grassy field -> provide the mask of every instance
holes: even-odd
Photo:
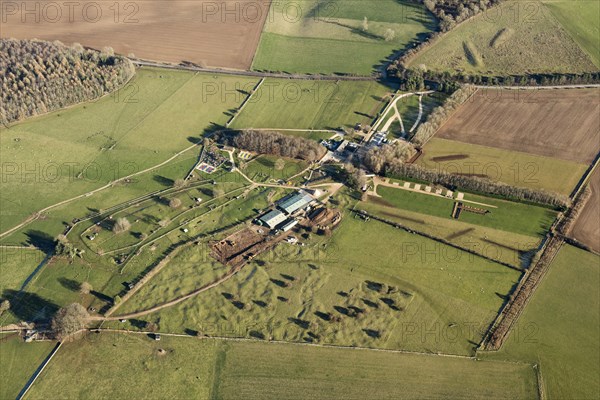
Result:
[[[216,352],[215,343],[194,341],[177,338],[163,337],[159,343],[143,335],[131,335],[102,333],[89,335],[78,341],[65,344],[59,351],[29,392],[27,399],[50,398],[74,399],[79,398],[110,398],[121,399],[144,398],[154,399],[175,398],[191,398],[206,399],[210,398]],[[163,348],[164,354],[158,351]]]
[[[24,343],[18,336],[8,333],[1,335],[0,338],[0,399],[5,400],[14,399],[18,394],[32,375],[41,362],[45,359],[55,345],[53,342],[44,342]]]
[[[524,267],[528,265],[532,255],[539,245],[542,238],[525,235],[521,235],[496,229],[468,223],[458,220],[424,214],[379,203],[370,197],[369,201],[359,203],[358,208],[385,219],[399,223],[414,230],[443,239],[449,242],[491,258],[518,267]]]
[[[0,223],[1,232],[15,225],[39,209],[76,195],[85,193],[118,178],[160,163],[187,147],[215,124],[223,124],[228,118],[229,110],[239,105],[245,96],[224,95],[225,91],[256,82],[247,78],[147,69],[140,69],[130,85],[115,94],[92,103],[83,104],[37,118],[0,130],[0,143],[2,150],[4,179],[0,184],[3,200],[3,217]]]
[[[532,367],[524,364],[495,363],[463,359],[407,354],[399,354],[327,348],[303,347],[290,345],[259,343],[232,343],[224,346],[224,364],[220,373],[221,381],[218,387],[218,398],[229,399],[347,399],[378,398],[382,399],[449,398],[534,398],[537,389]],[[491,374],[495,379],[488,379]]]
[[[302,0],[294,3],[283,3],[273,2],[253,64],[253,69],[260,70],[312,73],[345,73],[369,75],[395,53],[404,49],[435,28],[433,17],[422,7],[406,1],[381,0],[375,5],[371,2],[336,0],[325,3],[314,0]],[[394,31],[394,37],[386,41],[385,34],[388,29]],[[364,30],[362,24],[365,17],[368,21],[368,30]]]
[[[511,74],[561,72],[566,73],[592,72],[598,69],[588,54],[584,52],[548,9],[538,1],[521,2],[517,1],[507,1],[458,26],[410,61],[411,66],[425,65],[429,69],[439,71],[462,71],[467,73],[496,74],[506,75]],[[580,23],[579,19],[566,16],[560,20],[570,19],[567,25],[569,31],[587,28],[573,28],[574,24]],[[591,8],[589,16],[583,19],[597,24],[597,12],[594,16]],[[567,2],[566,7],[571,7],[572,2]],[[593,34],[593,29],[588,36],[586,32],[586,38]],[[590,26],[586,21],[585,26]]]
[[[598,22],[600,11],[600,2],[593,0],[567,0],[565,1],[543,1],[544,6],[550,10],[552,14],[561,24],[573,38],[589,55],[596,66],[600,68],[600,34]]]
[[[384,96],[396,90],[374,81],[360,81],[356,82],[346,81],[333,82],[329,81],[314,81],[267,79],[254,95],[234,122],[232,128],[236,129],[253,128],[268,128],[275,129],[279,128],[302,129],[337,129],[342,126],[353,127],[356,123],[371,124],[377,114],[384,106]]]
[[[27,280],[35,271],[45,258],[45,254],[41,251],[29,249],[1,248],[0,253],[0,298],[4,299],[9,295],[20,290]],[[14,322],[18,322],[15,313],[9,310],[0,316],[0,325],[6,325]],[[18,307],[18,301],[10,306]]]
[[[103,210],[150,193],[167,189],[172,187],[175,180],[186,176],[197,161],[200,147],[190,150],[166,165],[136,176],[128,182],[121,182],[91,196],[85,196],[74,201],[54,208],[46,212],[43,218],[38,219],[0,240],[2,244],[12,245],[33,243],[43,248],[49,245],[48,241],[52,241],[56,236],[64,231],[66,225],[71,223],[74,217],[82,217],[91,215],[94,211]]]
[[[464,212],[460,213],[460,221],[513,233],[535,237],[543,236],[556,217],[556,212],[542,207],[531,206],[525,204],[478,196],[466,193],[463,199],[488,205],[464,203],[471,206],[491,211],[486,215]],[[390,187],[380,186],[377,190],[384,200],[391,205],[399,208],[448,219],[452,218],[453,200]]]
[[[233,187],[233,192],[224,191],[224,196],[212,200],[208,198],[197,207],[187,209],[158,230],[157,216],[153,216],[152,211],[155,201],[151,199],[148,206],[141,202],[128,213],[134,235],[129,232],[118,235],[124,237],[123,244],[115,240],[115,236],[103,222],[97,227],[94,220],[87,221],[75,227],[68,237],[74,246],[85,251],[84,257],[76,257],[71,260],[65,257],[55,257],[38,272],[28,285],[24,292],[20,293],[13,289],[4,290],[3,295],[14,303],[11,313],[0,319],[15,318],[26,320],[40,320],[51,317],[59,307],[75,302],[94,307],[99,310],[111,303],[113,297],[123,291],[125,284],[136,280],[144,270],[155,263],[157,258],[173,244],[188,241],[194,235],[204,234],[210,235],[222,227],[237,223],[239,218],[247,218],[255,213],[250,209],[254,203],[242,198],[234,208],[234,203],[225,203],[241,192],[242,186],[234,182],[219,182],[216,186]],[[144,237],[134,230],[143,226],[143,218],[153,221],[154,228]],[[83,295],[79,293],[79,287],[82,282],[89,282],[94,289],[91,294]],[[90,226],[98,231],[98,242],[92,242],[87,239]],[[122,265],[118,260],[136,251],[136,256]],[[187,219],[188,233],[183,232],[179,225]],[[192,186],[189,190],[197,192]],[[125,245],[132,246],[125,250]],[[259,197],[264,201],[265,195]],[[113,249],[120,245],[119,249]]]
[[[419,237],[402,232],[375,221],[366,223],[348,216],[330,240],[313,234],[304,247],[282,244],[273,251],[265,254],[216,289],[210,290],[182,303],[147,316],[142,319],[157,322],[161,330],[173,332],[198,331],[212,335],[243,336],[385,348],[470,354],[491,320],[496,314],[503,300],[497,293],[507,293],[519,277],[518,272]],[[121,311],[137,310],[143,299],[134,295]],[[194,279],[174,277],[178,285],[194,286]],[[156,296],[161,297],[165,289],[161,287]],[[121,326],[116,322],[109,326]]]
[[[267,182],[272,183],[281,180],[287,181],[288,178],[292,177],[307,168],[310,165],[305,161],[282,158],[276,156],[266,155],[261,155],[252,160],[244,165],[243,172],[251,179],[256,182]],[[278,164],[278,160],[281,160],[281,164]]]
[[[532,365],[409,354],[389,353],[254,342],[227,342],[215,340],[200,340],[162,336],[161,342],[155,342],[144,335],[102,333],[91,335],[80,341],[64,345],[30,391],[27,398],[100,398],[109,397],[117,399],[181,397],[203,399],[360,399],[368,397],[406,399],[427,397],[434,399],[457,398],[533,398],[536,394],[535,374]]]
[[[408,137],[415,133],[418,126],[416,126],[412,133],[410,131],[416,122],[419,114],[419,96],[410,96],[401,98],[395,103],[401,116],[405,130]],[[435,93],[423,96],[422,101],[423,112],[419,123],[423,123],[431,112],[437,107],[442,105],[447,96],[446,94],[435,92]],[[393,137],[402,137],[402,131],[400,123],[396,120],[390,125],[390,131]],[[389,118],[395,114],[394,109],[392,107],[385,116]]]
[[[600,257],[570,246],[564,245],[547,274],[520,318],[500,352],[481,355],[490,359],[506,359],[537,363],[540,367],[548,398],[597,398],[600,394],[600,385],[598,379],[600,372],[600,352],[597,344],[600,339],[599,317],[600,295],[598,284],[600,277]]]
[[[512,185],[537,189],[543,189],[569,195],[587,169],[587,165],[571,161],[508,150],[438,138],[432,138],[425,147],[423,156],[418,159],[418,164],[431,169],[461,174],[475,174],[479,176],[484,175],[491,179]]]

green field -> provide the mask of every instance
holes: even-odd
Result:
[[[3,164],[3,179],[0,184],[3,200],[3,217],[0,223],[0,231],[5,230],[24,220],[34,212],[52,204],[92,190],[120,177],[143,170],[167,159],[192,144],[190,140],[197,140],[206,130],[225,123],[230,109],[237,107],[244,99],[244,95],[224,95],[240,87],[249,86],[256,81],[248,78],[150,69],[140,69],[132,82],[117,93],[94,102],[80,105],[26,121],[0,130]]]
[[[56,344],[50,341],[29,343],[24,343],[16,334],[8,333],[0,335],[0,399],[5,400],[14,399],[25,385],[36,369],[47,356]]]
[[[438,138],[432,138],[425,147],[423,156],[419,158],[418,164],[431,169],[453,173],[484,175],[493,180],[516,186],[547,190],[562,194],[569,195],[587,169],[587,165],[559,159],[500,149]],[[442,157],[452,157],[457,155],[460,159],[445,159]]]
[[[235,129],[258,128],[276,129],[280,128],[301,129],[337,129],[342,126],[353,127],[356,123],[371,124],[385,104],[384,97],[395,90],[375,81],[340,81],[336,82],[328,81],[315,81],[267,79],[247,104],[231,126]]]
[[[0,253],[0,299],[7,298],[7,294],[18,292],[26,282],[28,278],[33,275],[37,268],[45,259],[45,254],[38,250],[30,249],[8,248],[1,248]],[[9,324],[14,322],[18,322],[15,313],[9,310],[0,316],[0,326]],[[10,305],[14,308],[19,307],[19,300]]]
[[[600,277],[600,257],[570,246],[564,245],[512,331],[502,349],[497,353],[482,354],[484,358],[517,360],[539,364],[547,398],[564,399],[568,398],[587,399],[597,398],[600,394],[600,386],[598,378],[600,374],[600,352],[598,348],[600,337],[600,320],[598,312],[600,305],[600,290],[598,284]]]
[[[250,400],[277,399],[363,399],[368,398],[391,399],[408,399],[425,398],[432,399],[487,398],[536,398],[536,383],[532,367],[526,364],[498,363],[422,355],[374,352],[343,349],[304,347],[280,344],[252,343],[233,343],[224,346],[224,364],[220,373],[221,380],[217,398]]]
[[[161,330],[171,332],[199,331],[211,335],[242,336],[385,348],[470,354],[502,303],[497,293],[507,293],[520,276],[518,272],[426,239],[406,233],[374,221],[366,223],[347,215],[330,240],[313,234],[304,247],[281,244],[273,251],[265,254],[218,287],[172,307],[148,315],[141,319],[157,322]],[[142,296],[134,295],[117,314],[142,308],[152,304],[152,291]],[[178,270],[165,270],[163,279],[193,289],[195,280],[178,275]],[[166,289],[157,286],[156,297],[162,300]],[[122,327],[116,321],[107,326]],[[329,313],[336,319],[323,317]],[[200,277],[196,287],[203,283]],[[435,333],[425,334],[426,329]]]
[[[74,228],[68,236],[74,246],[85,251],[83,257],[76,257],[71,260],[65,257],[55,257],[40,270],[21,294],[13,289],[4,290],[3,296],[9,299],[13,305],[11,312],[0,318],[0,322],[11,321],[14,316],[22,320],[42,320],[51,317],[59,307],[75,302],[94,307],[99,310],[111,303],[112,298],[124,290],[124,284],[135,280],[157,260],[172,245],[190,240],[193,235],[205,234],[209,235],[229,225],[238,223],[240,218],[244,219],[255,214],[251,208],[254,203],[242,197],[234,207],[235,196],[242,193],[243,186],[234,182],[219,182],[216,187],[221,186],[225,188],[223,197],[213,199],[199,193],[192,185],[182,197],[192,196],[207,197],[200,205],[183,211],[162,228],[157,221],[162,217],[154,199],[136,203],[134,208],[130,203],[124,203],[125,211],[115,212],[115,216],[126,215],[132,224],[132,230],[118,235],[124,239],[122,244],[116,239],[117,235],[110,232],[111,226],[105,224],[106,213],[98,226],[94,224],[95,219],[85,221]],[[84,295],[79,293],[79,287],[82,282],[89,282],[95,290],[90,294]],[[116,262],[122,257],[136,252],[136,256],[125,263]],[[90,228],[97,232],[97,242],[89,241]],[[137,228],[148,229],[148,236],[141,236]],[[188,233],[182,232],[182,223],[188,228]],[[264,202],[265,195],[257,195],[260,199]]]
[[[244,165],[243,171],[249,178],[255,182],[264,182],[273,183],[282,180],[286,181],[290,178],[298,174],[307,168],[310,165],[305,161],[282,158],[276,156],[262,155],[253,159]]]
[[[320,73],[329,74],[336,73],[369,75],[396,53],[403,50],[435,28],[434,18],[421,6],[405,1],[380,0],[375,7],[371,2],[338,0],[323,2],[315,0],[301,0],[297,2],[273,2],[270,11],[252,67],[256,70],[283,71],[293,73]],[[390,40],[385,40],[385,34],[388,29],[394,31],[394,37]],[[365,16],[368,21],[368,29],[364,31],[362,25]]]
[[[27,395],[27,399],[56,398],[66,399],[97,398],[132,399],[137,398],[161,399],[170,398],[187,398],[206,399],[210,398],[216,352],[215,342],[203,342],[174,338],[164,337],[161,342],[155,342],[144,335],[131,335],[103,333],[101,334],[90,334],[81,340],[63,345],[50,364],[44,371]],[[159,349],[165,349],[165,354],[159,353]]]
[[[411,229],[436,237],[491,258],[518,267],[525,267],[529,264],[531,257],[537,249],[541,241],[541,237],[534,237],[468,223],[458,220],[450,219],[445,216],[440,217],[390,206],[380,203],[371,197],[368,201],[359,203],[358,208],[385,219],[399,223]]]
[[[560,24],[551,12],[540,1],[507,1],[486,11],[456,27],[410,61],[410,67],[423,65],[430,70],[500,75],[555,72],[570,73],[592,72],[598,70],[588,53],[584,52],[567,31],[571,32],[575,29],[585,30],[586,41],[594,32],[587,27],[591,24],[597,24],[597,12],[595,16],[591,7],[589,17],[585,17],[585,28],[573,28],[572,24],[577,24],[581,21],[574,17],[565,17],[560,20],[570,20],[566,31]]]
[[[39,250],[33,249],[11,248],[0,248],[0,294],[7,289],[18,289],[22,286],[29,275],[33,273],[35,269],[45,258],[45,254]]]
[[[593,0],[565,0],[563,1],[543,1],[545,7],[549,9],[553,15],[571,35],[576,42],[588,53],[596,66],[600,68],[600,30],[598,22],[600,17],[600,2]]]
[[[468,223],[533,237],[540,237],[545,234],[556,217],[556,212],[545,208],[474,195],[466,193],[463,199],[483,204],[464,204],[490,211],[490,213],[483,215],[466,212],[460,213],[460,221]],[[391,187],[379,186],[377,191],[387,203],[398,208],[444,218],[451,218],[454,200]]]
[[[27,398],[109,398],[122,399],[140,398],[253,399],[361,399],[369,397],[403,399],[427,397],[433,399],[460,398],[535,398],[537,389],[534,370],[531,365],[412,354],[389,353],[271,343],[247,342],[231,342],[162,336],[161,342],[155,342],[143,335],[101,333],[88,335],[84,340],[64,345],[30,391]]]

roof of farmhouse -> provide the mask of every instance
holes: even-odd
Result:
[[[289,214],[308,205],[313,199],[310,195],[302,191],[297,192],[289,195],[281,199],[277,204],[280,209]]]
[[[259,220],[271,228],[273,228],[281,223],[287,219],[286,215],[281,212],[282,211],[277,210],[273,210],[259,218]]]

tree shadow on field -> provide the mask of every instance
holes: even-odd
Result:
[[[53,251],[55,247],[55,241],[53,237],[46,233],[38,230],[28,230],[26,233],[27,239],[26,244],[34,246],[38,248],[47,253]]]
[[[61,277],[56,280],[62,285],[60,286],[62,286],[67,289],[74,292],[78,291],[80,288],[80,283],[74,280],[63,277]]]
[[[112,304],[113,300],[113,298],[95,290],[91,290],[90,293],[98,299],[105,302]]]
[[[41,321],[48,322],[59,309],[58,305],[33,293],[21,291],[21,292],[11,289],[7,289],[2,292],[2,297],[10,302],[12,314],[20,320],[26,321],[41,322]]]
[[[164,186],[170,187],[173,186],[174,182],[174,180],[165,177],[160,175],[156,175],[156,173],[153,177],[153,180]]]
[[[198,144],[202,143],[202,138],[193,136],[188,136],[187,139],[190,143],[194,144]]]

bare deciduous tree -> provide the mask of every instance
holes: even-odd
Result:
[[[113,227],[113,233],[118,234],[127,231],[131,228],[131,223],[124,217],[122,217],[117,219]]]
[[[53,334],[58,340],[62,340],[65,338],[82,329],[86,326],[89,319],[89,315],[84,307],[78,303],[73,303],[59,310],[54,317],[51,324]]]
[[[80,286],[80,293],[83,294],[89,294],[93,289],[92,285],[91,284],[87,282],[83,282]]]
[[[172,198],[169,202],[169,207],[173,208],[175,209],[180,207],[182,203],[180,199],[175,197],[176,198]]]

